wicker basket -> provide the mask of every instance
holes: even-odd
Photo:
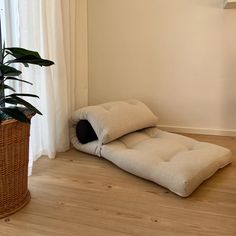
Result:
[[[29,145],[29,141],[30,125],[12,119],[0,123],[0,218],[3,218],[18,211],[28,203],[30,199],[30,194],[28,188],[28,163]]]

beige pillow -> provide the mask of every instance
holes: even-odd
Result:
[[[144,128],[156,126],[158,119],[150,110],[145,104],[137,100],[129,100],[127,101],[122,101],[106,103],[99,105],[95,106],[91,106],[85,107],[75,112],[72,118],[73,121],[76,122],[83,119],[88,120],[92,126],[101,144],[105,144],[110,142],[124,135]]]

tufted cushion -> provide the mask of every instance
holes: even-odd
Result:
[[[141,131],[135,132],[127,135],[117,140],[103,146],[101,155],[123,169],[138,176],[152,181],[167,188],[179,195],[184,197],[188,196],[205,180],[211,176],[220,168],[225,166],[231,162],[231,155],[230,150],[213,144],[200,142],[184,136],[168,133],[155,128],[148,128]]]
[[[146,105],[141,102],[137,100],[129,100],[125,101],[112,102],[103,104],[95,106],[91,106],[80,109],[73,114],[72,119],[73,124],[77,124],[78,120],[88,120],[95,132],[101,144],[105,144],[114,140],[124,135],[134,131],[148,127],[156,126],[157,122],[157,118],[150,110]]]
[[[200,142],[190,138],[183,136],[162,131],[155,127],[158,118],[142,103],[136,100],[128,100],[128,101],[108,103],[95,106],[85,107],[75,112],[72,118],[71,129],[71,141],[75,148],[81,151],[106,158],[121,168],[129,172],[138,176],[152,181],[167,188],[177,194],[184,197],[188,196],[205,180],[211,176],[219,169],[225,166],[231,162],[231,152],[227,149],[213,144]],[[83,144],[79,141],[76,135],[76,124],[81,120],[87,120],[93,128],[98,138],[99,139]]]

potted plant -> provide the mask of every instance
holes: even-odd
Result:
[[[52,61],[43,59],[40,56],[38,52],[16,47],[6,47],[2,44],[1,27],[0,25],[0,218],[5,217],[17,211],[26,205],[30,199],[30,194],[28,188],[28,165],[30,122],[31,117],[35,114],[41,114],[40,111],[23,98],[34,97],[38,98],[38,96],[34,94],[17,93],[13,87],[9,85],[9,82],[13,81],[17,83],[27,83],[32,85],[30,82],[23,80],[20,76],[22,72],[14,67],[15,64],[22,64],[27,68],[30,64],[42,66],[50,66],[54,64]]]

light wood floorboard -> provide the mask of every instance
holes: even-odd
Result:
[[[236,138],[228,137],[193,135],[188,136],[227,147],[232,150],[234,160],[231,165],[217,172],[213,177],[206,181],[188,198],[182,198],[151,182],[141,179],[123,171],[104,159],[81,153],[73,149],[65,153],[61,153],[55,161],[43,157],[35,163],[33,175],[29,180],[29,185],[32,196],[31,202],[21,211],[7,218],[0,220],[0,236],[7,236],[105,236],[125,236],[129,235],[146,236],[173,236],[195,235],[218,236],[236,236]]]

